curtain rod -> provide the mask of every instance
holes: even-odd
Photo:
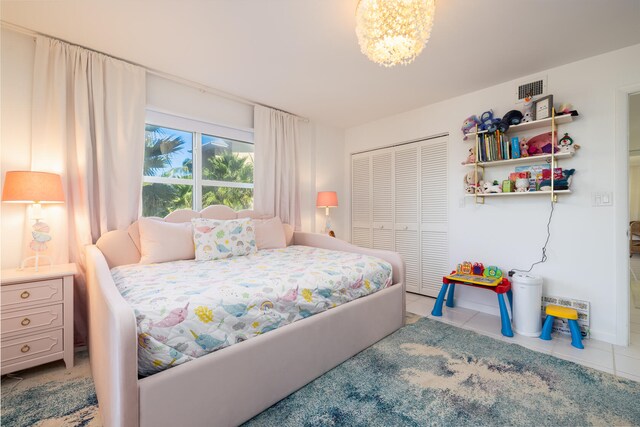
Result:
[[[33,37],[42,36],[56,40],[94,52],[133,65],[143,68],[146,72],[196,89],[205,92],[248,105],[255,106],[261,106],[279,111],[290,115],[306,122],[310,122],[309,118],[303,117],[287,111],[226,92],[211,87],[200,83],[152,68],[146,66],[135,62],[102,52],[77,43],[75,43],[37,31],[0,19],[0,26],[4,27],[15,32]]]

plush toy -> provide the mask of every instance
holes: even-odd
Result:
[[[576,144],[574,144],[573,139],[569,137],[568,133],[565,133],[563,137],[558,141],[559,151],[561,153],[575,153],[576,150],[580,148],[580,146]]]
[[[464,120],[464,121],[461,129],[464,135],[463,141],[468,139],[468,134],[474,132],[475,132],[476,126],[479,126],[481,123],[477,116],[473,115]]]
[[[503,191],[502,190],[498,182],[499,181],[494,181],[493,183],[485,182],[483,186],[483,193],[485,194],[496,193],[500,193]]]
[[[573,108],[572,104],[568,103],[563,103],[556,112],[557,116],[558,115],[570,114]]]
[[[469,194],[475,194],[478,189],[478,183],[476,183],[475,178],[475,171],[469,171],[464,177],[464,188],[466,193]],[[478,171],[478,178],[481,179],[482,175],[480,171]]]
[[[537,135],[529,140],[528,143],[529,147],[528,152],[529,156],[539,155],[544,154],[551,154],[552,148],[552,132],[549,132]],[[555,151],[557,152],[558,148],[556,147]]]
[[[484,180],[479,180],[478,185],[476,188],[476,194],[483,194],[484,192],[485,184]]]
[[[520,123],[523,117],[523,115],[520,111],[516,110],[512,110],[503,116],[503,117],[498,126],[498,130],[503,133],[507,131],[511,125],[516,125]]]
[[[529,180],[526,178],[518,178],[515,183],[516,191],[517,192],[528,192],[529,190]]]
[[[527,157],[530,155],[528,154],[529,146],[526,138],[522,138],[520,142],[520,149],[521,157]]]
[[[568,190],[571,184],[572,178],[575,172],[575,169],[568,169],[566,170],[562,170],[562,174],[563,178],[554,180],[554,190]],[[540,191],[551,191],[551,179],[547,179],[540,181]]]
[[[494,118],[493,112],[494,111],[490,110],[485,112],[481,115],[480,122],[481,120],[480,130],[485,130],[491,132],[495,132],[500,122],[500,118]]]
[[[473,147],[469,149],[469,154],[466,160],[462,162],[462,165],[470,164],[475,163],[476,159],[475,154],[475,147],[474,149]]]
[[[533,101],[531,96],[528,96],[524,98],[523,110],[522,112],[523,116],[520,123],[524,123],[533,121]]]

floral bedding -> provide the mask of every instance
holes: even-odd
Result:
[[[281,249],[261,250],[250,255],[212,261],[196,261],[192,260],[142,265],[138,264],[116,267],[110,271],[120,293],[133,308],[136,316],[138,332],[138,367],[140,376],[147,376],[239,342],[246,340],[390,286],[392,279],[391,265],[383,260],[365,255],[301,246],[291,246]]]

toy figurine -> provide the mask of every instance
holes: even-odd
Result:
[[[498,183],[498,181],[494,181],[493,183],[485,182],[483,186],[483,192],[484,194],[497,193],[501,193],[502,189]]]
[[[481,123],[480,128],[482,130],[486,130],[490,132],[495,132],[497,129],[501,119],[497,118],[494,118],[492,110],[488,110],[482,114],[480,119]]]
[[[559,149],[560,153],[571,153],[571,154],[575,153],[576,149],[580,149],[580,146],[574,143],[573,139],[567,134],[569,133],[565,133],[563,137],[558,141]]]
[[[462,165],[475,163],[476,162],[475,149],[473,147],[469,149],[469,154],[467,158],[463,163],[462,161]]]
[[[523,116],[520,123],[524,123],[533,121],[533,101],[531,96],[527,95],[524,99],[523,110],[522,112]]]
[[[466,261],[461,264],[458,265],[458,272],[462,274],[471,274],[472,272],[472,265],[470,262]]]
[[[475,132],[476,126],[479,126],[481,123],[477,116],[473,115],[465,119],[461,128],[462,132],[463,132],[464,136],[463,140],[467,140],[468,138],[467,134]]]
[[[520,142],[520,151],[521,157],[528,157],[529,155],[528,150],[529,152],[529,147],[528,142],[526,138],[522,138],[522,139]]]
[[[573,108],[572,104],[568,103],[563,103],[555,113],[559,115],[570,114]]]

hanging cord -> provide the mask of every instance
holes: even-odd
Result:
[[[7,386],[3,384],[2,397],[5,397],[12,393],[24,379],[24,378],[15,375],[10,373],[5,376],[3,383],[6,383],[8,379],[9,380],[16,380],[16,382]]]
[[[551,204],[551,208],[547,224],[547,236],[543,247],[542,248],[542,256],[540,260],[532,264],[528,270],[512,269],[509,273],[509,277],[513,276],[514,272],[527,273],[531,272],[535,265],[541,264],[547,261],[547,248],[551,235],[550,227],[554,211],[554,206],[555,204],[552,200]]]

